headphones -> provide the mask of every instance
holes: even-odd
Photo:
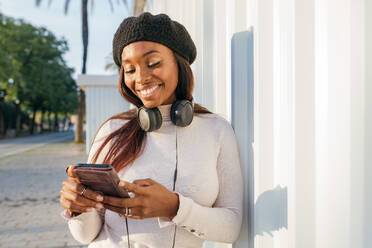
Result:
[[[191,101],[185,99],[183,100],[178,100],[173,103],[171,107],[170,114],[171,120],[174,125],[184,127],[189,126],[193,119],[194,107],[194,103],[193,98]],[[137,119],[140,126],[144,131],[149,132],[154,131],[160,128],[162,124],[162,116],[160,111],[157,107],[153,108],[147,108],[143,106],[137,109]]]

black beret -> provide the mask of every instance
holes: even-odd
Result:
[[[172,20],[165,14],[152,15],[151,13],[146,12],[136,17],[131,17],[124,19],[115,33],[113,41],[113,54],[114,62],[121,68],[121,56],[123,48],[129,44],[138,41],[150,41],[162,44],[166,46],[187,60],[191,65],[196,57],[196,48],[194,43],[184,26],[177,22]]]

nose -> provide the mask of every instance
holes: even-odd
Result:
[[[151,76],[151,74],[148,68],[144,67],[139,67],[137,71],[136,79],[136,83],[142,84],[146,84],[146,83],[150,82]]]

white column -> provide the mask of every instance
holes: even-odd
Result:
[[[364,244],[364,248],[372,247],[372,225],[370,224],[372,219],[372,180],[371,182],[372,174],[372,105],[372,72],[371,67],[372,69],[372,1],[368,0],[364,0],[364,9],[365,25],[364,29],[365,33],[365,69],[364,74],[365,78],[364,101],[364,112],[365,116],[364,123],[365,131],[364,140],[364,166],[365,164],[364,173],[364,192],[363,196],[365,201],[363,215],[364,221],[363,230],[364,238],[363,236]]]
[[[255,71],[256,76],[254,84],[255,90],[254,135],[254,185],[255,193],[254,247],[263,247],[268,248],[273,247],[272,233],[272,229],[273,223],[269,220],[263,218],[266,212],[272,210],[268,204],[258,198],[266,200],[261,196],[264,192],[273,189],[274,170],[273,165],[273,150],[274,146],[273,141],[273,52],[273,0],[266,1],[257,1],[257,34],[255,46],[257,46],[255,56],[258,56]]]
[[[214,31],[213,38],[214,42],[213,61],[209,61],[215,66],[213,68],[215,92],[214,93],[214,100],[215,112],[226,118],[227,111],[226,92],[227,87],[226,76],[226,65],[231,63],[226,60],[226,46],[230,47],[226,42],[227,20],[226,5],[230,1],[222,0],[214,0]],[[229,79],[229,87],[231,83]]]
[[[293,170],[295,174],[293,178],[295,182],[293,186],[289,191],[294,192],[294,196],[295,205],[294,209],[289,209],[289,227],[293,231],[291,234],[292,243],[289,247],[294,248],[298,247],[305,248],[314,248],[315,247],[315,147],[315,44],[315,30],[314,26],[315,22],[315,17],[314,0],[295,0],[295,7],[295,83],[295,153],[294,151],[295,166]]]
[[[352,247],[370,247],[372,244],[367,245],[364,241],[364,235],[363,231],[365,230],[364,223],[369,223],[372,219],[364,217],[365,202],[371,197],[365,198],[364,193],[364,184],[369,182],[371,179],[364,180],[365,170],[370,164],[364,162],[364,146],[365,126],[364,121],[365,117],[364,108],[364,95],[366,82],[365,79],[365,72],[367,67],[365,67],[365,42],[364,38],[365,34],[364,28],[365,28],[364,0],[350,1],[350,13],[351,17],[350,34],[350,64],[350,76],[349,80],[350,88],[350,129],[351,133],[350,142],[350,165],[349,170],[351,179],[350,198],[350,242]],[[372,26],[368,26],[370,30]]]
[[[318,41],[316,49],[316,73],[317,77],[316,86],[316,163],[316,210],[317,214],[316,223],[316,247],[322,248],[329,247],[350,247],[350,204],[350,191],[351,187],[350,174],[350,143],[351,139],[350,114],[351,107],[350,102],[350,75],[351,48],[350,41],[351,36],[350,15],[350,0],[335,1],[331,0],[327,1],[322,0],[316,2],[316,9],[318,16],[316,31],[316,37]]]

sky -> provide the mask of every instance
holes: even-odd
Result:
[[[65,0],[53,0],[48,8],[48,0],[43,0],[40,7],[36,7],[35,0],[0,0],[0,12],[5,15],[15,18],[20,18],[36,26],[42,26],[53,32],[58,37],[64,37],[68,42],[69,50],[65,55],[65,59],[70,67],[75,69],[74,79],[76,79],[82,68],[82,56],[81,11],[81,0],[71,0],[68,14],[64,16],[64,4]],[[119,5],[117,0],[112,1],[114,5],[114,12],[111,11],[108,0],[95,0],[92,13],[89,5],[88,12],[89,34],[87,66],[87,74],[114,74],[114,71],[105,71],[104,68],[112,51],[112,42],[113,36],[117,28],[124,19],[129,16],[127,7],[120,1]],[[130,1],[128,1],[130,12],[132,9]]]

